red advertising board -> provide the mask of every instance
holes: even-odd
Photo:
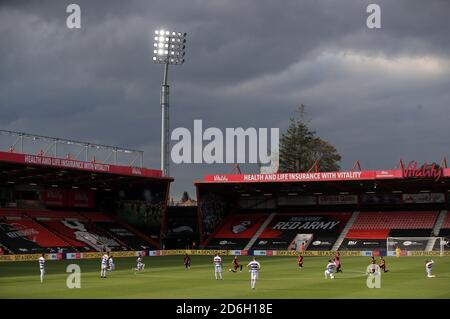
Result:
[[[94,192],[91,190],[69,190],[57,188],[50,188],[45,190],[43,194],[44,202],[47,207],[69,207],[90,208],[94,208]]]
[[[45,166],[59,168],[79,170],[122,175],[139,176],[153,178],[163,178],[161,170],[156,170],[144,168],[125,166],[107,164],[92,162],[85,162],[76,160],[56,158],[44,156],[5,152],[0,152],[0,161],[36,166]]]
[[[43,196],[44,204],[47,206],[59,207],[63,207],[68,206],[68,199],[67,190],[56,188],[52,188],[48,189],[43,192]]]
[[[67,193],[69,194],[68,199],[68,206],[71,207],[89,208],[93,208],[94,206],[94,192],[90,190],[71,190]]]
[[[411,178],[407,175],[400,168],[395,170],[383,170],[361,171],[326,172],[287,173],[265,174],[224,174],[206,175],[204,178],[204,182],[227,183],[237,183],[286,182],[307,182],[330,181],[351,181],[385,179],[398,179]],[[450,177],[450,168],[444,168],[442,173],[443,177]],[[424,175],[423,178],[428,177]]]
[[[247,183],[264,182],[306,182],[329,181],[339,181],[362,180],[385,179],[402,178],[402,170],[388,170],[386,171],[355,171],[333,172],[319,172],[297,173],[257,174],[225,174],[207,175],[204,179],[205,182],[238,182],[242,183],[249,182]]]

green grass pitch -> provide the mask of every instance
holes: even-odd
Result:
[[[135,265],[135,258],[115,258],[116,270],[108,273],[108,279],[100,279],[100,260],[47,261],[45,282],[40,284],[38,262],[0,262],[0,298],[190,298],[320,298],[450,298],[450,257],[432,257],[435,262],[433,271],[437,278],[426,278],[424,263],[426,257],[386,257],[387,266],[390,271],[382,276],[381,289],[369,289],[366,285],[365,269],[370,262],[370,258],[362,257],[341,257],[343,273],[336,274],[334,280],[324,279],[324,269],[327,262],[327,257],[305,257],[304,270],[298,270],[295,257],[259,257],[262,268],[255,292],[250,289],[250,274],[246,269],[241,273],[228,272],[232,259],[231,255],[223,257],[224,265],[223,281],[215,280],[211,256],[191,256],[192,265],[191,269],[184,269],[183,256],[145,257],[146,270],[136,274],[132,269]],[[67,275],[66,266],[76,262],[81,268],[81,289],[67,289],[66,284]],[[252,258],[243,256],[238,259],[245,266]]]

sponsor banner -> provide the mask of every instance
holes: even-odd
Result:
[[[361,256],[361,252],[359,251],[340,251],[340,255],[343,256]]]
[[[403,178],[403,174],[402,170],[377,170],[379,171],[374,171],[374,179],[398,179]]]
[[[303,251],[302,255],[305,256],[327,257],[334,256],[335,252],[330,250],[318,251],[312,251],[308,250],[304,252]],[[276,256],[298,256],[300,253],[296,251],[290,250],[291,251],[285,250],[276,250],[278,251],[273,251],[273,255]],[[340,255],[343,256],[362,256],[362,252],[360,251],[340,251]]]
[[[417,194],[403,194],[403,202],[406,203],[444,203],[445,201],[445,194],[441,193],[421,193]]]
[[[438,181],[441,177],[450,177],[450,168],[424,170],[422,167],[418,169],[410,165],[404,170],[400,169],[392,170],[355,171],[333,172],[287,173],[269,174],[224,174],[206,175],[203,182],[212,183],[242,183],[283,182],[303,182],[326,181],[340,181],[363,180],[390,179],[426,178],[433,178]]]
[[[20,254],[16,255],[1,255],[0,257],[0,261],[37,261],[40,256],[41,258],[41,254]]]
[[[376,250],[372,251],[372,256],[380,256],[381,255],[379,250]]]
[[[66,253],[65,255],[65,259],[71,260],[76,259],[81,259],[81,253]]]
[[[361,251],[361,255],[366,257],[377,256],[386,256],[386,251],[384,250],[382,251],[378,250],[375,250],[371,251]],[[395,254],[391,255],[394,256],[395,256]]]
[[[224,250],[158,250],[156,251],[149,251],[147,256],[159,256],[182,255],[186,253],[193,255],[214,255],[218,253],[223,256],[227,255],[231,256],[238,255],[236,250],[232,250],[228,251]],[[248,251],[242,250],[240,254],[244,256],[243,251],[245,255],[266,256],[282,256],[291,257],[298,256],[299,252],[292,250],[264,250]],[[389,251],[386,255],[386,252],[378,250],[365,251],[361,251],[340,251],[340,256],[360,256],[367,257],[385,255],[395,257],[396,255],[395,251]],[[23,261],[37,261],[41,254],[22,254],[18,255],[0,255],[0,262]],[[88,253],[68,253],[64,256],[69,260],[74,259],[100,258],[103,253],[99,252],[92,252]],[[424,251],[407,251],[403,250],[400,256],[440,256],[440,251],[435,251],[426,252]],[[335,251],[309,251],[309,250],[302,253],[303,256],[316,257],[331,257],[335,255]],[[46,254],[46,258],[49,260],[61,260],[62,258],[55,258],[49,255],[59,255],[57,254]],[[131,257],[126,254],[122,255],[114,255],[118,252],[112,252],[114,257]],[[450,256],[450,251],[444,251],[443,256]]]
[[[353,250],[365,251],[369,249],[371,251],[373,251],[375,247],[377,249],[386,247],[386,240],[384,239],[362,239],[346,238],[342,244],[341,248],[342,247],[346,249]]]
[[[111,254],[114,257],[134,257],[139,255],[140,251],[112,251]]]
[[[162,173],[160,170],[156,170],[144,168],[131,167],[89,162],[85,162],[76,160],[56,158],[44,156],[23,154],[7,152],[0,152],[0,161],[8,162],[33,166],[44,166],[88,171],[123,175],[138,176],[157,178],[162,178]]]
[[[388,251],[387,254],[387,256],[395,257],[396,256],[396,252],[394,251]]]
[[[401,194],[364,194],[360,195],[360,202],[363,204],[401,204],[402,202],[402,198]]]
[[[68,193],[68,206],[72,207],[89,208],[94,208],[94,192],[91,190],[70,190]]]
[[[89,259],[100,258],[102,257],[104,253],[100,252],[83,252],[81,256],[81,259]]]
[[[179,255],[184,255],[186,252],[186,250],[162,250],[160,251],[162,256]]]
[[[0,262],[15,261],[15,259],[16,255],[0,255]]]
[[[403,178],[402,170],[381,170],[379,171],[354,171],[332,172],[319,172],[297,173],[260,174],[224,174],[208,175],[203,178],[205,182],[227,183],[231,182],[236,183],[286,182],[304,182],[327,181],[365,180]]]
[[[316,196],[280,196],[278,199],[278,205],[281,206],[298,206],[315,205],[317,204],[317,200]]]
[[[229,253],[227,254],[234,256],[241,256],[242,254],[242,250],[231,250],[227,252]]]
[[[211,255],[211,256],[216,254],[223,255],[228,255],[228,250],[192,250],[192,255]]]
[[[276,250],[275,252],[274,250],[274,255],[279,256],[297,256],[299,253],[297,251],[291,250],[290,251],[284,250]],[[306,256],[306,251],[305,254]]]
[[[427,251],[429,252],[423,251],[407,251],[407,256],[440,256],[440,251]],[[445,253],[449,253],[447,252],[446,252]],[[447,254],[443,254],[445,255]]]
[[[47,259],[50,260],[58,260],[57,254],[53,253],[49,253],[51,254],[47,254]]]
[[[321,205],[338,205],[353,204],[357,204],[358,202],[358,196],[356,195],[324,195],[318,197],[318,204]]]
[[[311,249],[316,250],[331,250],[332,247],[335,241],[335,238],[328,238],[330,239],[323,238],[319,238],[321,239],[313,240],[310,245]]]
[[[267,251],[265,250],[254,250],[253,253],[254,256],[265,256],[267,255]]]
[[[245,247],[248,242],[249,242],[250,238],[213,238],[208,241],[208,246],[213,247],[222,247],[227,250],[229,249],[234,250],[240,250]]]
[[[402,162],[403,176],[406,178],[428,178],[433,179],[438,182],[445,174],[444,168],[439,166],[435,163],[429,164],[425,163],[419,167],[417,161],[411,161],[406,168]]]
[[[60,253],[49,253],[51,254],[47,254],[46,257],[49,260],[61,260],[62,258],[62,254]]]
[[[175,255],[183,255],[187,253],[193,255],[210,255],[210,256],[214,255],[218,253],[220,255],[228,255],[228,250],[162,250],[160,251],[162,256]]]
[[[58,188],[49,188],[51,189],[46,189],[43,193],[43,200],[45,205],[48,206],[55,206],[59,207],[64,206],[69,206],[68,203],[68,199],[67,190],[62,189]]]

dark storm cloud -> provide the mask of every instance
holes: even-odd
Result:
[[[449,153],[450,50],[448,13],[450,2],[444,0],[420,1],[358,1],[299,1],[213,1],[209,0],[145,1],[4,1],[0,2],[0,128],[9,129],[142,149],[146,152],[146,166],[159,167],[159,87],[162,75],[162,67],[151,63],[153,30],[158,27],[188,32],[186,63],[170,69],[172,127],[192,127],[194,119],[203,119],[205,127],[279,127],[284,130],[297,105],[305,103],[314,129],[337,147],[343,156],[342,167],[347,168],[358,158],[366,168],[391,168],[397,159],[438,160]],[[192,181],[212,172],[230,172],[232,165],[172,165],[172,173],[176,178],[173,194],[178,195],[186,188],[193,194]],[[382,30],[368,30],[365,25],[367,4],[377,2],[382,8]],[[65,8],[70,3],[80,4],[82,11],[82,30],[67,30]]]

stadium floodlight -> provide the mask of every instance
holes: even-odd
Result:
[[[164,64],[164,71],[163,82],[161,88],[161,137],[161,169],[164,176],[169,176],[169,100],[168,71],[168,65],[182,65],[185,61],[186,33],[171,31],[162,29],[154,31],[153,56],[153,63]]]

